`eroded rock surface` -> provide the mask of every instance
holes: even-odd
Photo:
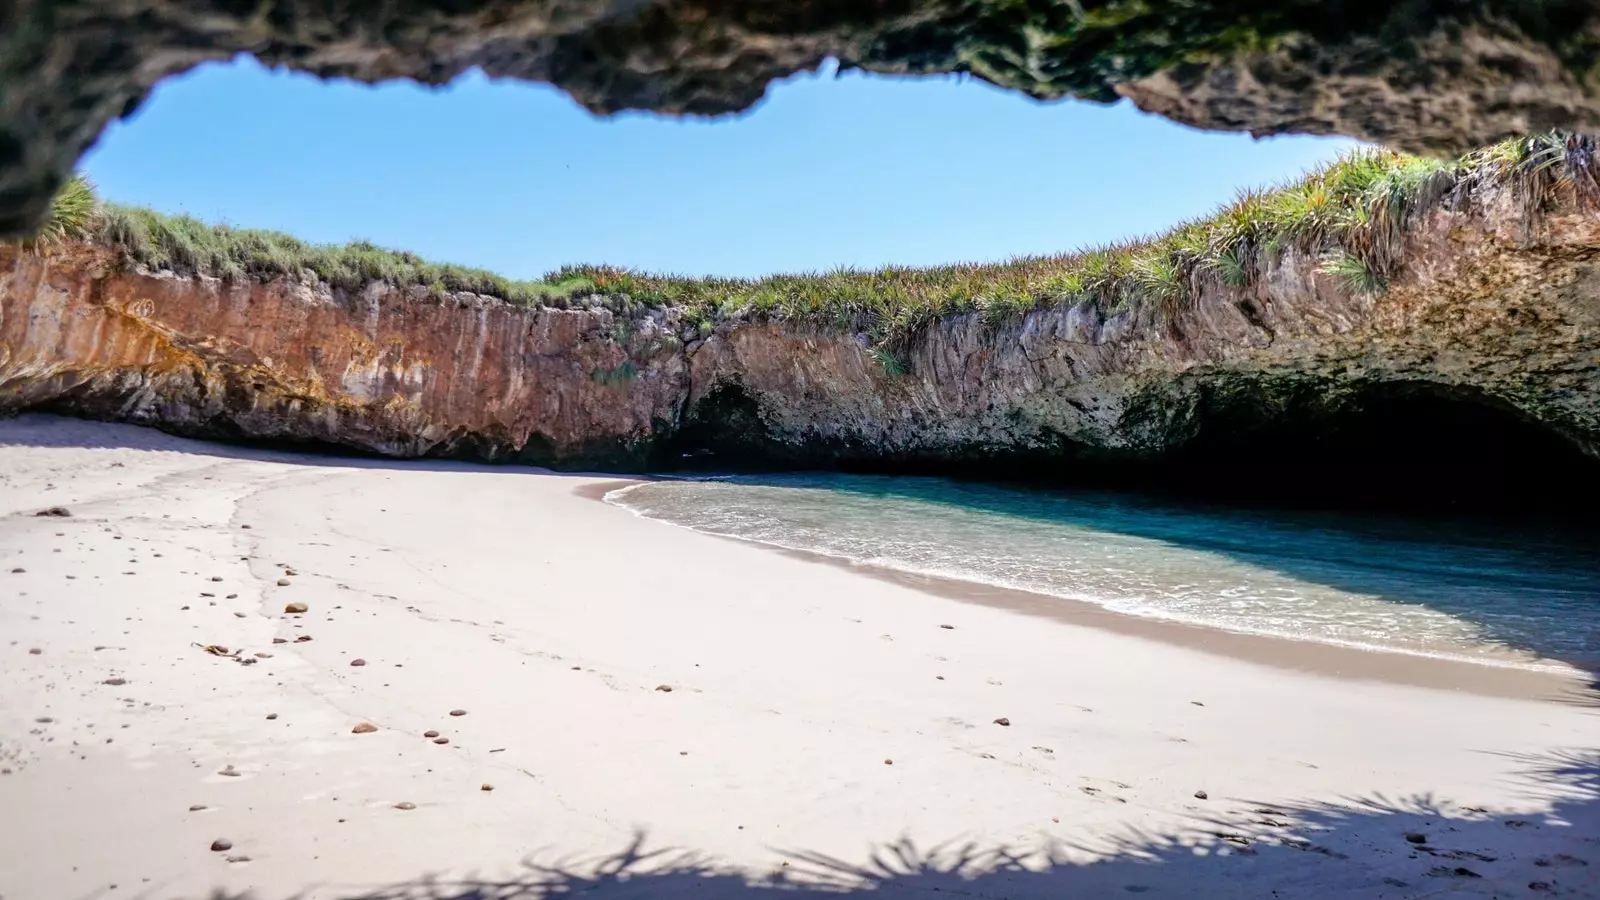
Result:
[[[1429,0],[1410,4],[1259,0],[850,0],[844,3],[785,0],[397,0],[383,4],[296,0],[259,4],[202,0],[20,0],[0,6],[0,237],[29,232],[41,221],[49,198],[107,123],[134,110],[160,78],[240,53],[325,77],[442,83],[475,66],[497,76],[554,83],[597,112],[643,108],[685,115],[745,110],[761,98],[771,82],[837,58],[844,66],[898,74],[964,73],[1041,98],[1131,99],[1142,107],[1196,127],[1256,132],[1340,133],[1419,151],[1452,153],[1515,134],[1551,128],[1600,129],[1600,8],[1586,0]]]
[[[1600,459],[1600,217],[1569,199],[1533,218],[1508,187],[1486,184],[1435,209],[1409,231],[1401,274],[1382,295],[1354,295],[1321,271],[1315,258],[1286,252],[1247,288],[1200,278],[1191,301],[1170,319],[1146,307],[1108,316],[1093,304],[1044,308],[997,327],[972,314],[936,322],[911,341],[903,374],[886,372],[861,335],[789,324],[725,321],[703,336],[667,307],[621,317],[604,308],[528,309],[465,293],[439,300],[376,283],[355,294],[297,282],[241,283],[120,269],[105,248],[79,244],[41,255],[14,248],[0,250],[0,412],[41,409],[147,424],[201,436],[322,442],[398,456],[448,455],[572,466],[634,467],[660,463],[698,446],[747,451],[788,463],[978,461],[1009,457],[1141,460],[1172,453],[1228,423],[1293,419],[1308,422],[1362,402],[1376,385],[1430,390],[1500,409]]]

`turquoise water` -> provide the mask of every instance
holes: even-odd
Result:
[[[606,500],[647,517],[710,533],[910,572],[1008,587],[1094,604],[1126,614],[1317,642],[1529,668],[1560,668],[1562,662],[1600,670],[1600,548],[1590,536],[1479,523],[1421,522],[1186,506],[1125,494],[1033,490],[947,479],[810,473],[654,481],[610,492]]]

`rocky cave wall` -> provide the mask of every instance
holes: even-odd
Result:
[[[285,279],[265,284],[129,270],[106,248],[75,243],[52,251],[0,250],[0,413],[39,409],[145,424],[206,437],[310,442],[396,456],[447,456],[612,469],[757,460],[779,465],[976,467],[992,475],[1126,465],[1187,463],[1224,481],[1223,470],[1280,472],[1284,484],[1313,456],[1337,457],[1342,434],[1379,442],[1371,464],[1391,469],[1433,431],[1444,441],[1413,467],[1424,475],[1455,459],[1492,467],[1497,457],[1471,454],[1510,439],[1507,463],[1536,475],[1557,470],[1519,451],[1548,444],[1547,457],[1600,466],[1600,216],[1568,199],[1534,218],[1507,187],[1487,184],[1432,211],[1408,233],[1403,272],[1381,296],[1350,293],[1305,254],[1284,253],[1246,289],[1197,276],[1190,301],[1170,319],[1147,306],[1109,315],[1093,304],[1046,307],[996,327],[973,315],[941,320],[913,339],[899,375],[883,369],[864,335],[776,322],[728,320],[705,335],[669,307],[621,317],[595,303],[576,309],[523,308],[466,293],[439,299],[377,283],[355,294]],[[1440,426],[1402,428],[1434,415]]]
[[[16,0],[0,5],[0,238],[29,233],[42,221],[49,199],[108,122],[133,112],[163,77],[240,53],[319,76],[377,81],[401,77],[438,85],[475,66],[494,76],[553,83],[595,112],[646,109],[678,114],[715,114],[748,109],[773,81],[836,59],[844,66],[892,74],[964,73],[1039,98],[1130,99],[1141,107],[1192,126],[1255,133],[1339,133],[1416,151],[1450,154],[1516,134],[1553,128],[1600,130],[1600,7],[1589,0],[1421,0],[1403,4],[1358,0],[614,0],[398,0],[383,3],[285,0],[262,4],[206,0]]]

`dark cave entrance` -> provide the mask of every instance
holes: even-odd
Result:
[[[1066,488],[1112,488],[1229,505],[1403,514],[1492,516],[1503,520],[1527,518],[1597,528],[1592,511],[1600,508],[1600,460],[1585,455],[1574,442],[1479,393],[1423,383],[1374,383],[1332,399],[1314,386],[1286,392],[1279,386],[1251,386],[1203,395],[1196,409],[1194,435],[1180,447],[1152,459],[1108,459],[1066,442],[1048,452],[883,460],[861,446],[787,446],[771,439],[754,400],[736,384],[719,387],[691,409],[683,427],[661,447],[652,466],[658,470],[747,471],[829,469],[888,474],[935,475]]]
[[[1529,419],[1515,409],[1475,392],[1421,383],[1377,383],[1331,402],[1315,393],[1285,404],[1248,389],[1224,400],[1208,395],[1198,408],[1198,427],[1192,439],[1163,458],[1115,468],[1112,479],[1131,486],[1239,504],[1385,512],[1524,516],[1588,524],[1600,500],[1600,460],[1585,455],[1574,442]]]

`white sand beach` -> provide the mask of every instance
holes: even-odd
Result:
[[[1600,896],[1600,707],[1578,680],[1481,670],[1483,685],[1387,678],[1357,650],[1313,671],[977,602],[637,517],[594,497],[610,479],[451,463],[328,458],[200,443],[133,427],[30,415],[0,422],[0,899],[304,900],[532,900],[543,897],[776,899],[789,896],[1310,898]],[[1304,648],[1278,641],[1285,664]]]

